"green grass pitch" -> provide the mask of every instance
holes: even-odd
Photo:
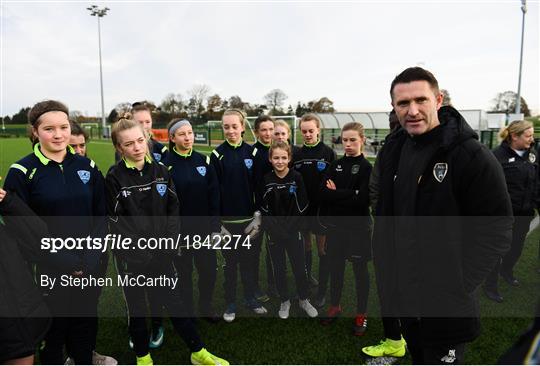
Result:
[[[351,329],[354,305],[354,292],[352,280],[352,269],[348,266],[342,304],[346,315],[330,326],[324,327],[315,319],[306,319],[299,311],[297,305],[293,305],[290,319],[284,321],[278,318],[279,300],[273,298],[266,305],[270,315],[254,319],[240,304],[239,318],[230,325],[223,322],[214,325],[198,320],[199,331],[209,350],[236,364],[359,364],[369,362],[361,353],[361,347],[377,343],[382,338],[382,325],[378,317],[378,305],[372,265],[370,265],[371,285],[368,309],[368,332],[361,338],[352,336]],[[488,301],[480,294],[480,305],[482,316],[482,335],[468,346],[465,362],[475,364],[495,364],[498,358],[518,337],[532,321],[540,284],[538,253],[540,234],[538,228],[529,235],[523,254],[516,268],[516,276],[523,282],[520,288],[511,288],[501,281],[500,290],[505,299],[505,303],[497,304]],[[127,323],[123,298],[119,288],[105,288],[100,299],[100,321],[97,352],[114,356],[121,363],[135,363],[135,355],[128,347]],[[165,321],[165,342],[161,349],[152,352],[154,362],[161,364],[176,364],[189,363],[189,350],[173,332],[169,321]],[[0,138],[0,176],[4,176],[12,163],[30,152],[30,141],[22,138]],[[104,141],[92,141],[89,146],[89,156],[94,160],[104,173],[113,162],[113,149],[111,143]],[[220,312],[224,309],[223,290],[223,273],[220,266],[215,294],[215,308]],[[261,284],[265,284],[263,259],[261,265]],[[396,361],[402,364],[410,363],[410,358],[406,357]],[[294,282],[289,272],[290,291],[294,290]],[[239,286],[237,299],[241,300],[241,286]],[[197,150],[209,152],[208,146]],[[114,274],[112,262],[108,273]]]

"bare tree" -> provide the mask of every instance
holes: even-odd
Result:
[[[335,110],[333,106],[333,101],[326,97],[322,97],[317,101],[313,101],[311,108],[312,112],[323,113],[331,113],[335,112]]]
[[[244,109],[246,103],[242,101],[242,100],[239,96],[235,95],[236,96],[231,96],[228,100],[228,108]]]
[[[282,106],[284,102],[288,97],[281,89],[274,89],[267,93],[264,97],[264,99],[268,108],[270,108],[270,112],[271,114],[275,114],[276,112],[281,111],[281,106]]]
[[[209,120],[216,120],[220,119],[222,115],[224,110],[223,107],[223,99],[217,94],[215,94],[207,98],[207,110],[206,114]]]
[[[196,112],[199,116],[204,110],[204,103],[211,91],[211,89],[208,85],[204,84],[197,84],[192,87],[188,92],[190,99],[188,104],[191,104],[191,110]]]
[[[516,106],[517,97],[517,93],[510,91],[504,91],[506,92],[498,93],[492,101],[492,112],[509,113],[514,113]],[[521,111],[525,117],[530,117],[530,111],[526,102],[522,96],[521,98]]]
[[[223,102],[221,97],[217,94],[215,94],[207,98],[207,108],[208,112],[218,113],[222,110],[222,106]]]
[[[160,105],[161,110],[168,113],[173,114],[180,112],[184,107],[184,102],[183,97],[180,93],[176,94],[172,93],[168,93],[163,100]]]

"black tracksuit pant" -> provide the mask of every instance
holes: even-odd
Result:
[[[184,303],[186,314],[191,317],[195,315],[193,295],[193,264],[195,265],[198,275],[199,303],[200,316],[212,316],[213,309],[212,302],[216,280],[217,270],[216,250],[203,247],[197,250],[193,249],[188,250],[182,249],[180,256],[175,257],[175,265],[179,273],[179,284],[181,297]]]
[[[340,304],[344,282],[345,265],[348,259],[352,262],[357,300],[356,307],[357,314],[361,314],[366,313],[369,290],[369,275],[367,267],[367,260],[356,252],[360,245],[361,235],[355,235],[349,232],[340,232],[336,230],[328,230],[327,237],[327,254],[330,270],[330,294],[331,305],[336,306]]]
[[[514,225],[512,231],[512,241],[510,250],[499,260],[494,268],[491,272],[486,280],[486,287],[490,289],[497,289],[498,285],[498,278],[499,274],[507,276],[513,275],[513,270],[515,265],[520,258],[533,216],[520,216],[515,213],[514,220]]]
[[[98,293],[99,289],[94,287],[88,287],[83,290],[76,287],[59,285],[60,276],[57,276],[57,283],[53,289],[44,291],[48,294],[44,298],[53,316],[51,326],[44,339],[44,346],[40,351],[40,359],[42,364],[63,364],[65,360],[64,353],[64,345],[76,364],[92,364],[92,354],[95,344],[95,322]]]
[[[134,345],[134,350],[138,358],[149,354],[149,334],[146,322],[146,314],[147,310],[146,301],[146,295],[149,287],[141,286],[127,286],[122,288],[125,298],[129,319],[128,330]],[[152,296],[159,296],[160,300],[169,314],[173,327],[187,345],[191,352],[197,352],[203,348],[203,344],[196,329],[192,318],[185,317],[184,305],[181,300],[180,293],[178,288],[173,289],[165,286],[154,286]],[[162,275],[171,278],[176,278],[177,274],[172,261],[164,257],[155,258],[155,259],[143,268],[130,267],[124,262],[117,260],[117,272],[122,276],[136,277],[142,274],[148,277],[158,277]]]
[[[319,268],[318,279],[319,285],[317,291],[317,298],[321,298],[325,297],[327,290],[330,277],[330,262],[327,254],[319,256]]]
[[[224,223],[224,227],[233,235],[242,235],[236,250],[234,246],[236,239],[233,237],[228,249],[222,249],[222,253],[225,259],[224,274],[225,282],[224,280],[225,299],[227,304],[236,303],[237,274],[239,269],[244,292],[244,299],[249,300],[254,299],[255,285],[253,275],[253,270],[255,258],[253,247],[249,248],[241,245],[247,235],[243,232],[245,228],[250,222],[244,223]],[[222,241],[220,246],[223,248],[226,242]]]
[[[92,350],[96,349],[97,336],[98,330],[98,318],[97,316],[93,318],[90,324],[90,330],[92,337],[91,344],[92,342]],[[99,265],[98,274],[99,277],[106,277],[107,270],[108,266],[109,256],[107,252],[101,256]],[[96,292],[95,305],[95,312],[97,315],[98,309],[97,309],[99,302],[99,298],[101,294],[101,288],[98,288]]]
[[[254,246],[252,250],[255,250],[254,255],[255,257],[253,269],[254,272],[253,275],[255,287],[255,290],[263,292],[261,288],[260,279],[260,259],[264,238],[267,237],[266,233],[263,231],[261,231],[258,237],[251,241]],[[268,238],[266,241],[266,252],[265,259],[267,280],[267,284],[269,289],[275,287],[274,271],[270,257],[268,245]]]
[[[412,359],[412,364],[425,364],[429,365],[442,364],[462,364],[464,361],[465,343],[451,344],[440,344],[434,345],[430,344],[426,344],[422,340],[422,320],[417,318],[401,318],[400,320],[405,340]],[[444,332],[443,328],[440,332]]]
[[[288,256],[295,279],[299,300],[303,300],[308,298],[309,294],[308,280],[304,260],[304,245],[301,234],[298,232],[285,239],[274,240],[272,237],[268,244],[272,265],[274,269],[275,280],[278,293],[282,302],[291,299],[288,292],[286,275],[287,271],[286,256]]]
[[[385,338],[397,341],[401,339],[401,331],[399,318],[391,317],[383,317],[382,320]]]

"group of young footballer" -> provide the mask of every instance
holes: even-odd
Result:
[[[280,299],[279,318],[288,319],[293,298],[308,316],[315,319],[324,305],[328,282],[330,286],[330,304],[320,322],[327,326],[343,312],[340,305],[346,260],[352,262],[356,292],[356,315],[353,326],[354,334],[363,335],[367,327],[366,317],[369,282],[367,264],[371,258],[369,199],[368,185],[372,167],[363,154],[365,138],[362,124],[354,122],[346,124],[340,132],[345,155],[337,160],[335,152],[320,140],[321,122],[317,115],[309,113],[301,117],[298,126],[304,139],[301,148],[290,143],[291,132],[288,123],[268,116],[259,116],[253,125],[258,141],[252,146],[243,141],[248,119],[242,110],[230,109],[223,113],[222,124],[225,140],[208,157],[194,150],[194,133],[190,121],[177,118],[168,124],[169,147],[151,138],[151,110],[143,103],[135,103],[131,112],[121,117],[112,127],[111,135],[118,159],[104,177],[93,161],[86,157],[87,136],[77,124],[69,121],[68,108],[60,102],[49,100],[35,104],[28,114],[34,151],[12,165],[5,179],[4,190],[19,197],[46,222],[50,236],[81,237],[111,233],[138,238],[173,236],[180,232],[184,238],[197,235],[217,240],[236,235],[247,238],[250,245],[222,251],[226,308],[221,317],[227,322],[234,321],[239,307],[236,292],[239,271],[243,292],[243,304],[256,314],[266,314],[265,302],[274,294]],[[207,352],[193,320],[196,314],[193,297],[193,264],[198,272],[198,316],[214,323],[220,319],[213,305],[213,295],[218,270],[215,250],[189,248],[183,243],[178,250],[116,250],[112,253],[117,273],[126,276],[166,276],[178,278],[179,288],[142,286],[122,288],[129,317],[129,343],[136,355],[136,364],[152,364],[150,349],[159,347],[163,341],[162,311],[166,310],[176,331],[190,349],[192,364],[229,364],[226,360]],[[109,364],[115,359],[96,353],[98,288],[83,289],[58,286],[52,289],[39,288],[52,316],[52,323],[46,332],[40,352],[40,361],[45,364],[72,363],[81,364]],[[49,253],[36,263],[36,275],[106,276],[109,254],[89,250],[75,251],[61,250],[53,254]],[[266,254],[268,289],[263,291],[259,278],[259,261],[264,246]],[[15,352],[7,360],[32,363],[34,348],[27,348],[22,354]],[[312,234],[315,238],[319,261],[318,280],[312,274]],[[291,296],[287,281],[287,256],[295,279],[296,293]],[[147,327],[147,296],[153,325]],[[77,316],[81,310],[93,316]],[[312,298],[311,287],[318,289]],[[65,218],[77,218],[68,224]]]

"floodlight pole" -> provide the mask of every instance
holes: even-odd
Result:
[[[105,137],[106,121],[105,117],[104,100],[103,82],[102,65],[101,39],[100,18],[105,16],[110,9],[106,7],[104,8],[100,8],[96,5],[92,5],[86,9],[91,12],[91,16],[97,16],[98,26],[98,39],[99,59],[100,81],[101,101],[102,123],[102,136]]]
[[[522,15],[522,27],[521,40],[520,61],[519,68],[518,87],[516,105],[515,113],[520,115],[521,111],[521,84],[522,70],[523,56],[524,40],[525,18],[526,10],[527,12],[526,5],[526,0],[521,0],[522,6],[521,5]]]

